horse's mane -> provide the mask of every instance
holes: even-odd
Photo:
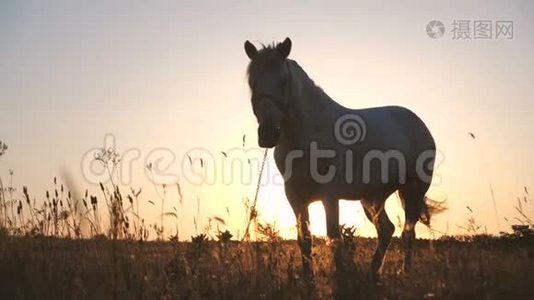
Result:
[[[299,64],[294,60],[290,60],[289,58],[289,63],[293,65],[294,66],[293,69],[294,71],[295,69],[298,71],[296,75],[301,79],[309,82],[311,86],[323,91],[323,89],[314,82],[314,81]]]

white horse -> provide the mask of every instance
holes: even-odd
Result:
[[[266,46],[259,50],[249,41],[245,41],[245,52],[251,60],[248,69],[248,74],[253,110],[259,124],[258,133],[260,147],[275,148],[275,161],[285,180],[285,193],[297,219],[298,227],[298,240],[302,255],[304,272],[311,273],[311,235],[309,229],[308,204],[320,199],[325,207],[328,237],[332,239],[339,238],[339,199],[360,200],[368,218],[375,226],[378,233],[378,245],[371,264],[371,271],[375,276],[380,273],[386,251],[395,228],[384,210],[385,199],[397,190],[405,211],[405,223],[402,235],[403,248],[405,253],[404,268],[406,272],[410,270],[415,234],[414,227],[419,220],[429,225],[430,213],[425,198],[432,176],[435,153],[435,143],[425,124],[412,112],[405,108],[393,106],[355,110],[346,108],[337,103],[312,81],[296,62],[287,58],[291,49],[291,40],[287,37],[282,43]]]

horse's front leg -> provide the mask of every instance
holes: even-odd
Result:
[[[326,197],[322,202],[324,207],[326,219],[326,226],[328,239],[333,255],[334,261],[336,268],[337,274],[344,274],[341,270],[345,269],[345,258],[344,247],[341,247],[341,238],[339,223],[339,200],[335,198],[331,197]]]
[[[323,200],[323,205],[325,210],[327,234],[328,238],[334,241],[340,238],[339,221],[339,200],[332,197],[328,197]]]
[[[292,207],[295,214],[297,220],[298,242],[301,251],[302,261],[303,275],[308,278],[313,278],[313,264],[311,254],[312,246],[312,242],[311,233],[309,227],[309,218],[308,207],[307,203],[301,202],[289,201]]]

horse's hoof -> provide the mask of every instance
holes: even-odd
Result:
[[[301,276],[302,274],[302,279],[307,282],[315,281],[314,280],[314,273],[312,269],[310,268],[304,268],[302,271]]]
[[[410,274],[410,272],[403,268],[401,268],[397,270],[396,275],[399,276],[403,277],[408,278]]]
[[[382,275],[378,272],[370,272],[370,277],[371,281],[377,284],[381,284],[382,280]]]
[[[309,287],[314,287],[315,285],[315,279],[314,274],[303,274],[302,281],[303,284]]]

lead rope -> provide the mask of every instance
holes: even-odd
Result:
[[[263,159],[258,178],[253,204],[251,207],[250,214],[247,223],[245,233],[243,237],[242,241],[248,241],[250,237],[249,232],[251,222],[257,218],[257,213],[256,208],[258,196],[261,184],[262,176],[268,152],[268,148],[266,148],[264,152],[264,154]]]
[[[258,196],[262,178],[262,176],[268,152],[268,148],[266,148],[264,152],[263,160],[259,174],[253,203],[247,223],[245,231],[242,241],[249,240],[250,236],[249,231],[252,220],[257,220],[257,213],[256,208]],[[289,103],[289,97],[291,93],[291,84],[287,90],[286,99],[284,110],[286,110]],[[292,77],[291,68],[287,60],[286,65],[288,69],[290,81]]]

